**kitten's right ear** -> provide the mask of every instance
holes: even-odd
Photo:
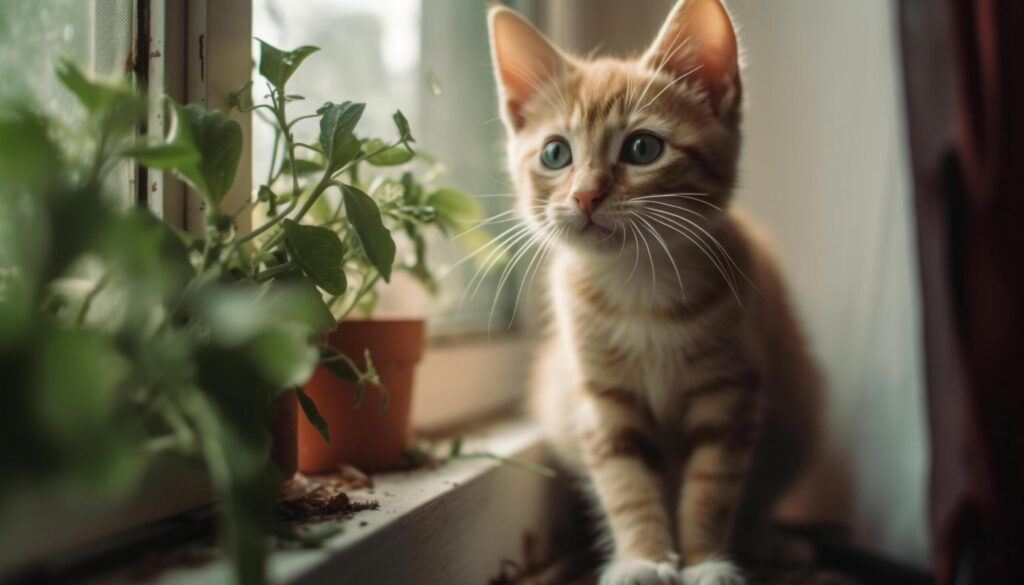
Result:
[[[492,59],[498,85],[501,114],[507,126],[513,131],[521,129],[523,123],[522,108],[533,96],[556,77],[563,74],[568,65],[567,59],[531,24],[515,11],[499,5],[491,8],[488,15]]]

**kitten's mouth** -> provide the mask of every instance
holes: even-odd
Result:
[[[602,237],[606,237],[611,234],[612,230],[594,222],[595,221],[589,220],[581,229],[580,233]]]

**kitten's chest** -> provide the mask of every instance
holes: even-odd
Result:
[[[632,389],[649,394],[657,401],[657,397],[677,394],[703,374],[688,357],[715,351],[725,339],[738,337],[740,325],[727,317],[728,307],[710,302],[701,312],[685,313],[668,308],[628,302],[600,291],[575,289],[555,299],[560,328],[571,338],[582,373],[592,381],[606,385]]]

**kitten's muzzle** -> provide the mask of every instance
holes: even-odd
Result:
[[[604,194],[600,191],[596,190],[589,190],[577,191],[573,194],[573,198],[582,212],[589,218],[604,198]]]

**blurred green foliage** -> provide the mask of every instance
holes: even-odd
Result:
[[[378,380],[369,355],[349,357],[318,343],[323,333],[355,308],[370,308],[378,280],[390,280],[397,249],[392,233],[409,239],[415,252],[397,265],[431,288],[436,285],[425,263],[424,226],[445,230],[476,218],[480,211],[472,199],[454,189],[431,186],[439,174],[437,164],[367,181],[361,163],[381,168],[422,163],[404,115],[394,115],[398,138],[392,142],[355,135],[364,105],[326,103],[311,119],[320,122],[319,145],[298,145],[286,105],[301,97],[284,93],[289,76],[316,48],[281,51],[264,43],[259,71],[267,80],[267,103],[253,104],[250,84],[230,96],[233,107],[260,112],[278,130],[270,176],[251,203],[267,218],[247,234],[236,234],[232,220],[245,209],[224,210],[224,199],[233,184],[243,146],[240,126],[225,113],[165,100],[169,123],[165,139],[146,143],[135,134],[148,106],[128,85],[92,81],[71,63],[63,62],[56,73],[87,114],[81,127],[71,128],[24,105],[0,112],[0,424],[0,443],[7,449],[0,476],[0,510],[19,491],[43,484],[59,487],[72,497],[110,500],[133,490],[147,466],[160,457],[186,457],[208,473],[220,506],[220,536],[240,583],[264,583],[266,534],[287,532],[271,515],[281,476],[269,458],[271,438],[266,427],[278,396],[297,389],[304,413],[327,436],[316,406],[299,389],[319,362],[359,386]],[[126,158],[175,173],[201,195],[206,207],[203,232],[197,236],[171,227],[141,208],[123,209],[103,195],[103,181],[113,166]]]

